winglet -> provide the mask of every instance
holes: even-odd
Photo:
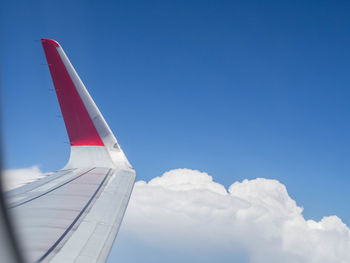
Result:
[[[56,47],[59,47],[60,46],[58,42],[54,40],[50,39],[43,38],[42,40],[41,38],[41,42],[46,45],[52,45]]]
[[[71,146],[88,146],[86,145],[100,146],[104,145],[78,92],[66,67],[59,53],[60,46],[56,41],[49,39],[41,39],[45,53],[56,92],[70,141]]]
[[[106,152],[111,162],[114,164],[122,162],[130,166],[116,139],[108,126],[99,110],[86,89],[62,48],[57,41],[50,39],[41,39],[55,89],[66,127],[71,146],[71,155],[69,163],[70,166],[80,166],[85,165],[85,162],[94,162],[101,166],[112,166],[105,161],[106,157],[102,152]]]

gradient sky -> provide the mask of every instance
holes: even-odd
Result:
[[[44,172],[61,168],[69,157],[68,140],[47,66],[39,38],[53,38],[61,44],[119,141],[129,160],[136,170],[138,179],[149,180],[173,168],[190,168],[208,172],[218,182],[227,186],[235,181],[260,177],[276,179],[286,185],[290,195],[304,210],[305,217],[318,220],[325,215],[337,215],[350,226],[349,202],[350,166],[350,1],[103,1],[15,1],[1,1],[1,50],[2,134],[5,169],[20,168],[38,164]]]

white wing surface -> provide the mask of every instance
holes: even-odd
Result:
[[[108,255],[120,225],[132,191],[136,174],[124,154],[117,141],[91,97],[61,47],[56,41],[49,39],[41,39],[71,145],[70,158],[66,166],[61,170],[50,173],[45,177],[35,182],[11,191],[7,193],[7,204],[14,221],[15,231],[17,235],[22,256],[27,262],[104,262]]]

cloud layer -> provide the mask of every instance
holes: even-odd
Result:
[[[311,220],[305,220],[302,214],[303,209],[289,196],[285,186],[276,180],[260,178],[233,183],[227,191],[223,185],[213,181],[212,177],[206,173],[195,170],[185,169],[176,169],[164,173],[161,177],[156,177],[149,182],[141,181],[136,182],[122,226],[114,247],[109,258],[109,262],[177,262],[213,262],[290,263],[301,262],[316,263],[337,262],[341,263],[350,262],[350,229],[336,216],[325,216],[318,222]],[[30,182],[43,176],[36,165],[27,169],[11,170],[4,173],[8,189]]]
[[[111,258],[116,257],[118,253],[123,255],[125,262],[135,262],[141,258],[152,258],[152,254],[165,249],[171,251],[158,258],[158,262],[169,261],[169,255],[175,255],[174,263],[179,260],[212,262],[215,258],[217,262],[296,262],[350,262],[350,230],[337,216],[326,216],[319,222],[305,219],[302,214],[302,208],[297,206],[295,201],[289,196],[285,186],[276,180],[272,180],[260,178],[233,183],[227,191],[222,185],[214,182],[208,174],[194,170],[186,169],[177,169],[164,173],[161,177],[157,177],[148,182],[140,181],[136,183],[117,243],[124,250],[128,251],[128,245],[138,248],[144,254],[139,257],[133,256],[120,250],[113,252]],[[123,242],[129,242],[125,247]],[[182,256],[178,256],[179,251]]]

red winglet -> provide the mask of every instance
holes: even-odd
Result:
[[[99,135],[77,90],[57,50],[60,46],[56,41],[49,39],[41,39],[44,50],[49,67],[51,75],[55,88],[57,96],[63,116],[68,135],[72,146],[103,146],[104,144]]]
[[[54,40],[50,39],[41,39],[41,40],[44,46],[44,41],[46,44],[50,44],[55,46],[58,47],[60,46],[58,42]]]

